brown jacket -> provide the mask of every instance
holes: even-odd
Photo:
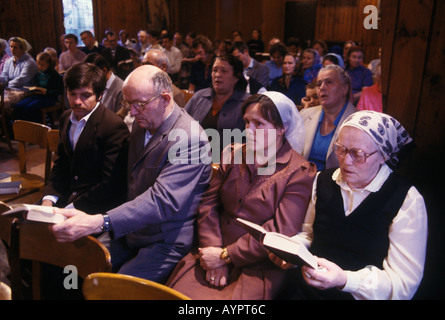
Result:
[[[291,236],[299,232],[303,222],[311,194],[312,183],[317,170],[314,165],[306,161],[303,157],[292,150],[287,142],[277,153],[277,164],[275,173],[268,176],[256,175],[252,165],[223,164],[213,179],[200,205],[198,216],[199,242],[200,247],[214,246],[219,247],[227,247],[232,262],[229,273],[230,284],[222,290],[212,288],[205,282],[205,273],[196,261],[197,256],[190,254],[179,263],[169,282],[170,285],[195,299],[274,299],[284,282],[286,272],[275,266],[269,259],[266,251],[263,246],[246,232],[234,219],[240,217],[261,225],[268,230],[282,233]]]

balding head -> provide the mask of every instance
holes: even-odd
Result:
[[[174,101],[172,95],[172,83],[168,74],[157,67],[149,65],[145,65],[135,69],[125,80],[122,91],[125,100],[131,107],[131,112],[140,126],[148,130],[153,134],[159,128],[162,123],[174,108]]]
[[[168,69],[170,64],[169,65],[169,60],[167,56],[162,50],[156,49],[151,49],[145,53],[142,63],[144,65],[152,65],[158,67],[164,71],[167,72]]]

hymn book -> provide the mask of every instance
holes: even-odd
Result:
[[[66,217],[60,214],[54,213],[54,208],[52,207],[36,205],[24,204],[17,204],[7,205],[0,201],[0,211],[1,215],[10,216],[16,217],[25,220],[56,224],[65,221]]]
[[[315,269],[318,268],[316,257],[311,254],[304,244],[297,240],[276,232],[270,232],[258,225],[249,221],[239,218],[235,219],[257,240],[267,249],[285,261],[285,262],[300,266],[300,267],[305,265]]]

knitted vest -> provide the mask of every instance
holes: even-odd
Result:
[[[391,174],[378,192],[371,193],[349,216],[345,216],[340,188],[332,178],[335,168],[320,173],[317,183],[316,215],[313,228],[314,234],[314,239],[311,246],[311,252],[315,255],[331,261],[335,263],[345,270],[355,271],[370,265],[382,268],[383,261],[388,254],[389,242],[389,228],[394,218],[397,214],[411,186],[405,180],[395,173]]]

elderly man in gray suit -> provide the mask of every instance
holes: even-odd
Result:
[[[194,230],[196,213],[200,199],[210,183],[211,170],[208,139],[202,128],[181,108],[175,104],[172,95],[172,84],[168,74],[156,67],[145,65],[134,70],[125,81],[123,89],[124,102],[131,107],[131,112],[136,120],[130,140],[128,168],[128,202],[103,214],[87,215],[80,211],[64,209],[55,210],[70,218],[53,226],[53,231],[59,241],[71,241],[90,234],[99,234],[107,230],[111,238],[107,245],[111,254],[113,267],[116,272],[144,278],[161,283],[165,281],[179,260],[189,252],[194,242]]]

